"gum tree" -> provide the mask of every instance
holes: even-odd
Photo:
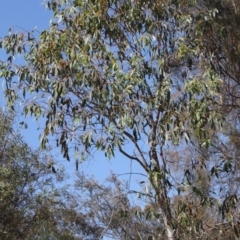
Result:
[[[69,160],[72,148],[75,152],[77,169],[79,158],[85,159],[95,149],[103,151],[108,158],[112,158],[117,150],[130,160],[137,162],[148,175],[148,180],[151,184],[168,239],[176,239],[182,235],[186,229],[191,233],[201,230],[200,225],[188,211],[187,204],[175,211],[171,209],[174,197],[178,194],[195,196],[200,199],[198,204],[211,206],[215,203],[210,191],[203,191],[199,183],[204,175],[200,169],[204,168],[211,184],[210,167],[204,162],[199,161],[199,154],[195,151],[196,147],[205,148],[209,147],[215,131],[220,128],[223,118],[221,112],[221,99],[219,91],[222,82],[211,64],[211,54],[203,51],[201,38],[192,38],[190,33],[194,30],[201,36],[204,32],[204,25],[193,25],[195,19],[204,21],[213,20],[216,14],[215,9],[199,11],[199,4],[192,1],[110,0],[74,0],[54,0],[46,2],[46,6],[53,11],[54,16],[48,29],[42,32],[21,32],[11,29],[8,36],[1,40],[1,45],[9,55],[8,60],[1,63],[1,75],[5,80],[5,94],[10,108],[16,108],[16,104],[21,103],[25,114],[33,114],[37,119],[42,116],[47,120],[42,134],[41,143],[43,148],[47,145],[49,136],[53,134],[56,138],[56,145],[60,147],[64,156]],[[21,65],[14,64],[14,57],[20,54],[25,62]]]

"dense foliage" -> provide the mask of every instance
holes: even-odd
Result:
[[[16,103],[22,102],[24,114],[33,114],[37,119],[43,115],[47,121],[42,135],[41,146],[46,148],[50,134],[56,136],[56,145],[60,146],[64,157],[69,160],[73,153],[69,150],[74,147],[77,169],[79,158],[86,159],[91,152],[97,150],[104,151],[108,158],[112,158],[117,150],[130,160],[138,163],[149,176],[145,184],[151,183],[151,200],[154,204],[156,214],[160,219],[159,227],[162,232],[159,237],[167,236],[168,239],[218,239],[239,236],[238,191],[237,187],[239,170],[236,143],[237,127],[228,127],[232,123],[231,116],[238,116],[239,60],[239,31],[237,27],[240,19],[239,5],[233,1],[191,1],[111,0],[53,0],[46,1],[46,5],[54,14],[50,27],[39,35],[35,32],[16,32],[13,28],[0,43],[9,55],[8,60],[0,63],[1,75],[5,80],[5,94],[10,108],[16,108]],[[19,54],[24,58],[24,65],[14,64],[14,56]]]
[[[3,114],[1,111],[0,118],[0,213],[0,239],[5,240],[36,239],[70,239],[83,239],[86,235],[94,238],[99,230],[88,224],[81,214],[77,214],[74,208],[72,208],[70,202],[66,203],[66,199],[72,199],[71,195],[59,187],[54,186],[59,184],[59,179],[62,179],[62,174],[59,172],[54,175],[49,167],[50,162],[46,160],[44,154],[34,151],[22,140],[22,136],[12,129],[13,118],[9,115]]]

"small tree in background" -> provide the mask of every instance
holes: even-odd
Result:
[[[84,219],[76,225],[73,218],[76,214],[75,210],[71,208],[70,201],[66,203],[66,199],[70,200],[72,196],[62,189],[54,185],[60,184],[49,169],[48,164],[43,154],[33,150],[22,140],[22,136],[13,130],[12,125],[12,117],[1,112],[0,115],[0,203],[0,239],[8,240],[33,239],[83,239],[86,235],[97,238],[99,230],[88,224]],[[57,173],[59,176],[61,173]]]

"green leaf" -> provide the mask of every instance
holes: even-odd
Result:
[[[52,171],[53,173],[57,173],[54,167],[52,165]]]

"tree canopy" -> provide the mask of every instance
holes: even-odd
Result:
[[[224,237],[239,233],[238,221],[239,217],[236,212],[239,191],[231,185],[230,180],[239,171],[236,157],[227,152],[230,146],[234,146],[233,136],[228,137],[230,117],[237,111],[238,106],[239,42],[240,33],[234,35],[230,32],[238,26],[240,13],[238,4],[233,1],[190,1],[112,0],[51,0],[44,3],[54,14],[49,28],[41,32],[19,32],[10,28],[9,35],[0,40],[1,47],[9,54],[8,60],[0,64],[0,76],[5,79],[5,94],[10,108],[15,109],[18,103],[23,104],[22,113],[34,115],[37,119],[43,116],[46,121],[41,140],[41,146],[46,148],[50,134],[56,137],[56,145],[60,147],[65,158],[69,161],[72,154],[71,149],[74,149],[77,169],[79,159],[86,159],[91,152],[97,150],[103,151],[108,158],[113,157],[117,150],[130,160],[138,163],[147,174],[152,188],[151,196],[154,200],[164,228],[163,234],[169,239],[190,239],[200,235],[202,239],[208,239],[209,233],[217,235],[224,231]],[[21,65],[14,64],[15,55],[21,55],[25,62]]]
[[[91,225],[88,221],[84,219],[84,215],[71,206],[74,197],[63,188],[60,187],[60,180],[64,179],[60,171],[53,173],[51,167],[51,163],[46,158],[47,152],[44,154],[37,151],[33,151],[23,140],[21,135],[13,129],[14,118],[9,114],[4,114],[1,110],[0,117],[0,176],[0,239],[9,240],[34,239],[60,239],[77,240],[85,239],[86,236],[97,239],[100,229],[97,225]]]

